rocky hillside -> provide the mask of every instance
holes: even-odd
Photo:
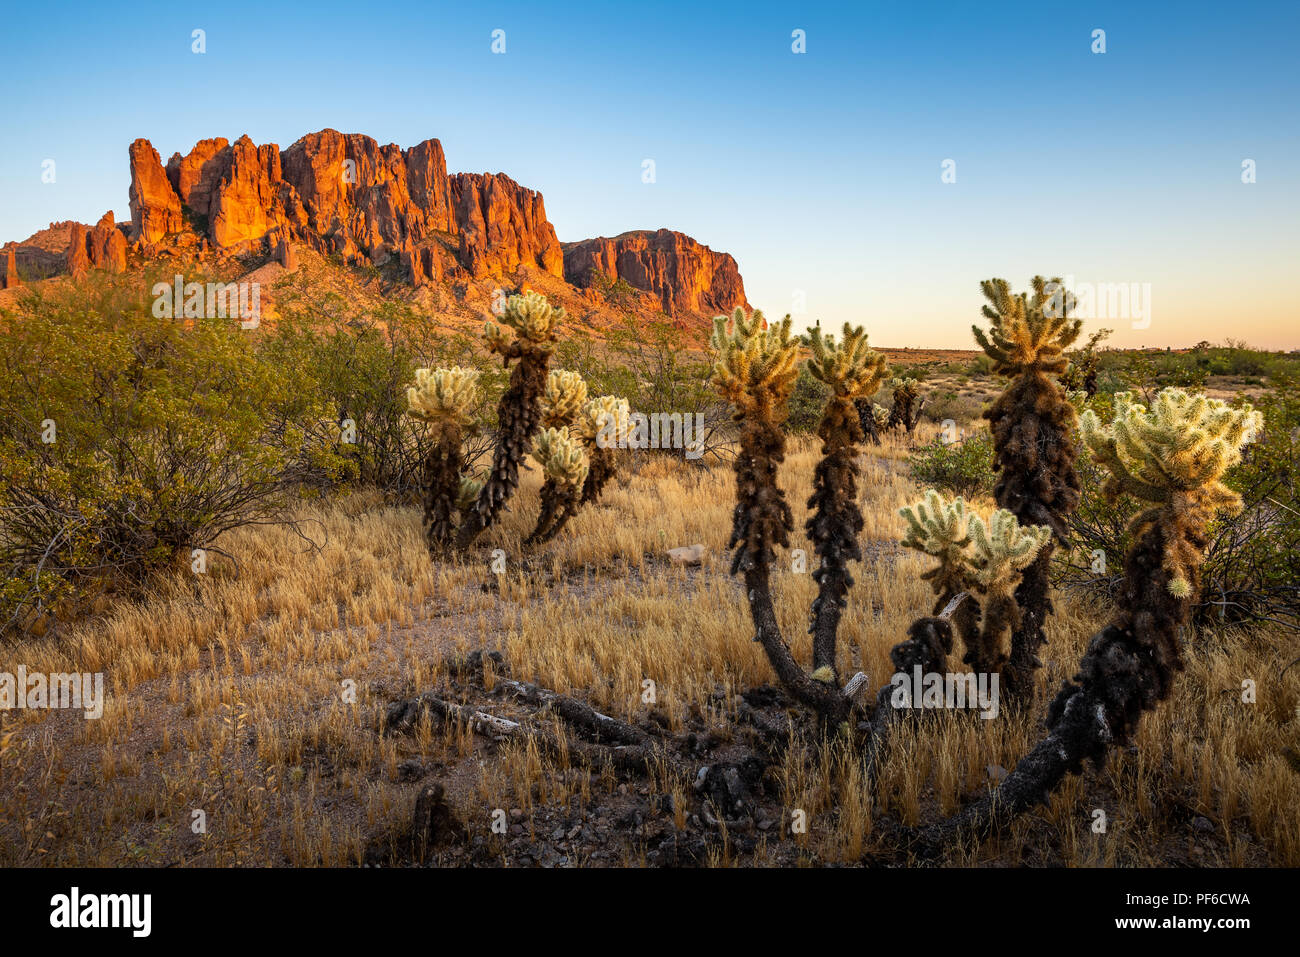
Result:
[[[205,247],[229,252],[274,247],[284,242],[305,244],[325,255],[338,255],[346,262],[380,264],[399,256],[413,285],[537,271],[587,288],[597,270],[658,298],[670,314],[720,311],[747,302],[733,257],[715,253],[685,235],[668,231],[627,233],[613,239],[588,240],[562,247],[546,214],[542,195],[501,174],[448,173],[442,144],[433,138],[405,150],[395,145],[380,146],[372,137],[327,130],[305,136],[282,152],[274,145],[257,146],[246,135],[232,144],[221,138],[200,141],[187,155],[174,154],[165,165],[148,140],[137,140],[130,146],[132,237],[145,253],[184,241],[187,231]]]
[[[292,272],[298,247],[349,266],[380,266],[413,289],[431,287],[440,303],[448,286],[464,301],[467,290],[489,281],[518,286],[540,283],[597,304],[599,290],[620,279],[641,293],[629,307],[636,313],[666,312],[684,326],[705,326],[693,320],[748,304],[735,260],[673,230],[636,231],[561,245],[540,194],[501,173],[448,173],[441,142],[432,138],[407,149],[379,143],[371,137],[328,129],[302,137],[283,151],[275,144],[256,145],[249,137],[201,139],[187,154],[175,153],[165,163],[148,139],[137,139],[129,146],[131,222],[117,224],[109,212],[93,227],[71,222],[54,224],[22,243],[10,243],[0,251],[0,289],[58,274],[82,275],[90,267],[122,272],[129,256],[140,263],[164,256],[224,260],[264,255]]]

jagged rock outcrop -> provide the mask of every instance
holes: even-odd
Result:
[[[291,244],[282,233],[277,240],[274,254],[276,261],[288,271],[293,271],[297,269],[297,255]]]
[[[131,237],[149,248],[159,244],[169,235],[180,231],[183,226],[181,202],[162,166],[159,155],[147,139],[136,139],[129,148],[131,179],[129,196],[133,228]]]
[[[505,174],[458,174],[452,177],[452,194],[456,223],[460,236],[460,263],[475,278],[499,271],[512,271],[525,262],[562,279],[564,273],[563,252],[553,227],[547,219],[542,194],[522,187]]]
[[[68,248],[66,252],[66,269],[73,277],[78,279],[85,276],[89,268],[89,263],[87,251],[87,231],[85,225],[78,223],[73,223],[71,231],[71,236]]]
[[[0,279],[0,289],[10,289],[22,285],[18,273],[16,254],[16,249],[15,245],[9,245],[6,250],[4,275]]]
[[[588,301],[599,301],[597,274],[620,280],[659,299],[665,313],[707,315],[749,305],[735,260],[673,230],[636,231],[561,245],[547,216],[543,196],[500,173],[449,173],[440,141],[432,138],[406,149],[365,136],[327,129],[302,137],[282,152],[275,144],[258,145],[245,135],[232,142],[220,137],[201,140],[186,154],[174,153],[165,168],[149,140],[137,139],[130,146],[132,220],[127,236],[109,217],[69,240],[56,265],[80,274],[92,266],[119,271],[126,266],[126,236],[147,256],[176,247],[225,253],[268,252],[288,269],[296,268],[295,244],[350,263],[383,263],[396,256],[414,285],[489,277],[509,278],[515,286],[533,269],[585,288]],[[25,246],[17,251],[22,266]]]
[[[749,308],[736,262],[730,254],[715,252],[686,235],[665,229],[630,231],[611,238],[602,237],[564,245],[564,278],[575,286],[590,287],[597,272],[611,279],[624,279],[635,288],[652,293],[660,298],[665,312],[672,315],[683,311],[704,314],[731,312],[737,305]]]
[[[223,137],[200,140],[187,156],[174,153],[168,163],[166,170],[169,181],[183,205],[188,206],[196,216],[206,220],[209,216],[212,197],[220,181],[229,168],[230,154],[228,141]]]
[[[149,246],[178,230],[187,210],[189,226],[220,250],[242,250],[286,238],[350,261],[382,262],[397,254],[419,282],[448,274],[441,237],[458,244],[458,265],[473,277],[512,273],[524,263],[562,278],[564,256],[539,194],[500,174],[448,174],[442,144],[431,138],[405,151],[395,145],[380,146],[372,137],[326,130],[304,136],[282,152],[274,144],[257,146],[246,135],[232,143],[220,138],[201,140],[187,155],[173,154],[164,174],[153,146],[140,139],[131,146],[133,235]]]
[[[126,269],[127,239],[115,223],[113,214],[109,210],[94,227],[89,228],[79,223],[70,224],[69,242],[64,254],[64,264],[67,271],[76,278],[82,278],[90,268],[101,268],[117,274]]]
[[[126,238],[116,224],[112,211],[108,211],[88,233],[86,239],[86,252],[91,267],[106,269],[114,273],[125,271],[127,246]]]

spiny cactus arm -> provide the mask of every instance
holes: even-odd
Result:
[[[472,423],[473,410],[482,397],[478,371],[458,367],[416,370],[415,383],[407,389],[408,414],[430,426],[434,440],[423,465],[424,521],[428,546],[432,553],[437,553],[449,542],[456,523],[461,483],[462,453],[461,446],[466,428]]]
[[[981,312],[991,322],[987,332],[974,326],[975,340],[994,361],[994,370],[1011,378],[1005,390],[984,413],[993,435],[997,476],[994,493],[998,506],[1011,511],[1022,525],[1048,525],[1061,537],[1066,534],[1069,515],[1078,505],[1082,488],[1074,464],[1076,444],[1073,434],[1076,413],[1056,379],[1069,364],[1063,351],[1078,335],[1081,323],[1067,317],[1072,301],[1059,282],[1035,277],[1031,283],[1032,293],[1014,294],[1005,280],[993,278],[980,284],[986,302]],[[1046,642],[1045,623],[1051,613],[1050,566],[1053,542],[1040,549],[1035,561],[1023,569],[1014,597],[1020,619],[1012,631],[1010,656],[1003,674],[1003,690],[1012,704],[1031,700],[1035,692],[1034,675],[1041,664],[1036,651]]]
[[[938,559],[938,564],[921,576],[930,582],[936,596],[935,612],[948,603],[954,595],[969,588],[973,582],[966,551],[969,540],[967,533],[968,515],[965,500],[959,497],[949,502],[936,490],[930,488],[922,501],[899,509],[899,514],[908,524],[908,530],[901,542],[904,547],[914,549]]]
[[[785,435],[780,427],[795,377],[798,343],[790,341],[788,316],[778,327],[768,327],[758,312],[747,317],[739,308],[731,318],[716,317],[711,342],[714,354],[713,383],[719,394],[734,406],[733,416],[740,425],[740,450],[735,460],[736,504],[728,547],[733,550],[731,573],[742,575],[756,636],[779,679],[796,700],[816,711],[825,721],[837,725],[848,714],[851,702],[841,693],[832,668],[815,669],[816,678],[797,663],[783,637],[777,621],[770,586],[770,567],[777,547],[788,546],[794,518],[775,476],[785,453]]]
[[[511,341],[496,323],[489,321],[485,328],[488,347],[502,355],[505,365],[514,360],[509,386],[497,405],[498,437],[491,466],[476,503],[464,516],[457,535],[457,544],[464,549],[484,530],[494,524],[518,485],[518,472],[540,423],[541,401],[545,388],[556,323],[565,319],[564,309],[553,309],[542,296],[531,292],[521,296],[509,297],[501,320],[516,333]]]
[[[616,473],[615,451],[623,446],[631,428],[629,403],[624,397],[605,395],[588,401],[579,416],[576,428],[590,459],[590,470],[582,492],[581,505],[599,500],[604,488]]]
[[[590,466],[587,453],[578,440],[571,437],[567,430],[548,428],[541,431],[534,440],[533,457],[541,466],[546,478],[541,491],[541,509],[536,527],[526,540],[526,545],[548,541],[560,532],[575,511],[581,498],[583,486],[588,476]]]

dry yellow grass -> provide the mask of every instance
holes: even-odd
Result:
[[[463,727],[421,725],[412,737],[382,737],[376,723],[388,700],[432,687],[448,654],[482,648],[502,651],[514,676],[578,696],[617,718],[644,718],[643,681],[654,681],[658,711],[673,729],[693,716],[726,740],[735,692],[773,681],[723,550],[731,521],[734,481],[730,469],[648,455],[548,547],[527,554],[519,545],[535,518],[539,475],[526,474],[515,508],[463,562],[430,563],[415,508],[394,508],[367,494],[302,509],[297,532],[273,526],[240,531],[221,544],[240,564],[213,555],[207,575],[177,574],[140,603],[122,605],[53,639],[0,649],[0,671],[104,671],[109,700],[101,721],[63,712],[0,712],[0,864],[356,865],[376,842],[395,848],[415,801],[409,761],[444,783],[457,818],[493,854],[490,813],[508,807],[527,832],[539,807],[592,806],[630,786],[611,772],[584,768],[524,741],[490,748]],[[995,840],[949,850],[950,864],[1300,864],[1300,779],[1285,753],[1300,746],[1300,668],[1281,679],[1282,647],[1270,633],[1196,635],[1174,697],[1144,721],[1138,740]],[[824,749],[796,740],[777,769],[785,825],[797,809],[810,821],[806,835],[774,830],[743,860],[724,842],[708,856],[715,865],[791,860],[774,849],[783,842],[811,861],[894,855],[880,826],[881,814],[909,824],[948,812],[987,785],[990,765],[1010,768],[1038,736],[1041,713],[990,721],[948,713],[903,729],[886,752],[875,791],[868,791],[857,756],[840,744]],[[841,629],[841,670],[867,670],[874,686],[889,678],[889,649],[932,600],[921,559],[895,545],[903,526],[895,510],[915,496],[901,441],[892,439],[863,458],[864,553]],[[1061,598],[1050,628],[1040,699],[1069,675],[1103,614]],[[782,626],[800,661],[811,659],[805,618],[816,584],[789,566],[773,582]],[[801,529],[817,449],[805,444],[793,450],[781,474],[799,526],[791,546],[811,551]],[[674,796],[674,826],[682,830],[690,782],[666,767],[637,785],[645,794]],[[665,560],[666,548],[697,542],[709,549],[703,566],[684,569]],[[645,849],[631,841],[577,864],[641,864]],[[1258,683],[1257,704],[1241,702],[1246,677]],[[1090,830],[1096,807],[1107,812],[1107,834]],[[506,555],[503,575],[489,569],[495,548]],[[204,811],[207,833],[194,833],[194,811]]]

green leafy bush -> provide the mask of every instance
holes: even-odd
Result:
[[[0,561],[5,581],[0,597],[0,629],[33,624],[62,601],[87,598],[100,588],[137,586],[153,571],[190,560],[192,549],[207,548],[226,530],[274,519],[281,504],[307,473],[337,471],[343,465],[321,403],[259,350],[260,332],[244,330],[231,319],[175,320],[154,318],[139,281],[105,278],[70,290],[27,295],[16,310],[0,316]]]
[[[911,453],[908,462],[912,477],[918,484],[968,496],[991,492],[994,484],[994,459],[992,438],[986,430],[981,429],[966,437],[945,442],[941,436]]]

